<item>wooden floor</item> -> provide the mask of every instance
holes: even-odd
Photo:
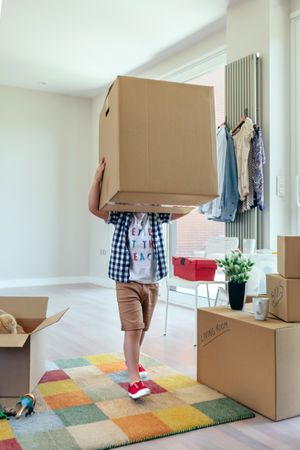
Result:
[[[70,306],[70,309],[61,321],[47,330],[47,344],[46,351],[47,359],[53,359],[113,352],[122,350],[123,333],[120,331],[119,320],[114,291],[89,284],[6,289],[0,289],[0,295],[49,295],[48,315]],[[259,450],[276,449],[280,450],[291,449],[300,450],[300,417],[278,422],[273,422],[257,414],[256,418],[185,433],[119,448],[126,449],[154,449],[221,450],[241,450],[252,449]],[[167,336],[163,336],[164,302],[159,302],[153,318],[152,327],[146,336],[142,351],[185,374],[194,378],[196,373],[196,350],[193,344],[194,310],[181,306],[171,305],[169,311],[169,328]]]

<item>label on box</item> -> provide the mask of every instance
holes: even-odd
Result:
[[[270,293],[271,303],[273,307],[277,307],[282,301],[284,298],[284,288],[282,284],[280,283],[271,290]]]
[[[221,336],[225,333],[230,331],[230,329],[229,324],[227,320],[222,320],[217,322],[214,326],[207,329],[203,332],[200,335],[200,341],[203,347],[207,346],[208,345],[213,341]]]

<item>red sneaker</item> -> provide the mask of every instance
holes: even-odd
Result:
[[[140,381],[130,384],[128,388],[128,393],[131,398],[135,399],[139,398],[143,396],[149,395],[151,393],[150,389],[146,387],[142,381],[140,379]]]
[[[146,378],[148,375],[146,370],[140,363],[138,366],[139,374],[141,378]]]

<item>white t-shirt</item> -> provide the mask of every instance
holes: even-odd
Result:
[[[145,284],[149,284],[156,283],[156,266],[152,235],[152,229],[150,225],[149,217],[147,213],[139,213],[135,212],[133,216],[128,232],[129,245],[131,258],[130,267],[130,281],[136,281]]]

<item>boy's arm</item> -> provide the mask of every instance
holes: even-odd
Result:
[[[88,203],[89,211],[96,216],[104,220],[108,220],[109,215],[109,211],[99,211],[99,205],[101,190],[101,186],[103,175],[105,168],[105,158],[102,158],[101,162],[98,166],[95,175],[89,192]]]

